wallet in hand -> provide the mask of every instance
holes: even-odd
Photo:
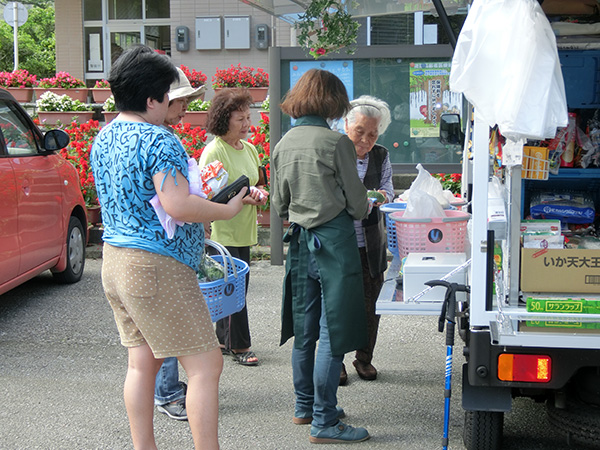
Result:
[[[224,188],[214,196],[211,199],[211,201],[219,203],[227,203],[228,201],[239,193],[242,187],[247,187],[247,191],[244,197],[250,193],[249,185],[249,181],[248,176],[242,175],[232,183]]]

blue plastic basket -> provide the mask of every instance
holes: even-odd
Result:
[[[398,257],[399,255],[395,222],[394,220],[390,218],[390,214],[394,212],[399,211],[405,210],[406,206],[406,203],[392,202],[394,203],[387,203],[381,206],[380,207],[380,211],[384,212],[385,216],[387,236],[387,240],[388,248],[394,257]]]
[[[232,257],[224,247],[211,241],[206,240],[206,244],[215,247],[222,254],[218,255],[210,255],[211,258],[223,265],[226,270],[224,278],[210,282],[200,282],[199,285],[209,310],[213,322],[220,320],[242,310],[245,304],[245,295],[246,275],[249,270],[249,266],[245,261]]]

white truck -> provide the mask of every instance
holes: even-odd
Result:
[[[490,144],[490,126],[482,120],[475,107],[473,114],[469,108],[465,126],[463,169],[463,194],[470,203],[471,221],[470,245],[465,254],[471,262],[464,279],[470,288],[470,296],[459,299],[456,329],[463,342],[462,403],[465,415],[463,438],[467,450],[501,449],[504,413],[511,410],[514,398],[524,396],[546,403],[550,422],[572,446],[600,448],[600,308],[593,309],[600,301],[600,250],[588,249],[567,250],[542,248],[524,251],[521,242],[521,222],[529,215],[532,196],[539,192],[581,192],[592,198],[596,209],[600,208],[600,167],[576,168],[561,167],[556,174],[537,174],[532,178],[520,163],[502,167],[499,198],[490,197],[488,190],[494,171],[494,150]],[[589,45],[582,49],[559,49],[568,109],[582,119],[581,128],[600,106],[600,51]],[[400,268],[399,260],[395,258],[388,272],[378,305],[379,313],[418,314],[439,314],[441,303],[413,301],[404,294],[402,301],[397,301],[395,275]],[[444,140],[456,141],[457,117],[452,117],[454,125],[446,120],[443,127]],[[501,211],[498,217],[490,218],[490,211],[498,212],[498,203]],[[439,268],[433,267],[432,275],[439,273]],[[579,301],[567,304],[567,298]],[[409,275],[404,274],[404,286]]]

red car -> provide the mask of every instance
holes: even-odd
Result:
[[[5,292],[45,271],[50,269],[58,282],[73,283],[80,280],[84,270],[87,235],[87,223],[86,210],[77,173],[74,167],[56,152],[69,144],[69,136],[63,130],[51,130],[43,134],[23,108],[7,91],[0,89],[0,294]]]

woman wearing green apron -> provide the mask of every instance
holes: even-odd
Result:
[[[345,414],[337,405],[337,390],[344,353],[365,347],[367,340],[365,307],[363,297],[362,271],[353,222],[367,217],[370,210],[367,191],[357,174],[355,148],[348,137],[330,129],[326,120],[341,118],[350,107],[345,87],[335,75],[324,70],[312,69],[305,73],[287,95],[281,106],[282,111],[296,120],[294,126],[277,145],[271,155],[271,201],[278,214],[292,223],[284,237],[289,246],[287,257],[282,310],[282,344],[293,336],[292,366],[296,402],[293,423],[311,425],[309,440],[314,443],[360,442],[369,438],[368,430],[347,425],[339,420]]]

